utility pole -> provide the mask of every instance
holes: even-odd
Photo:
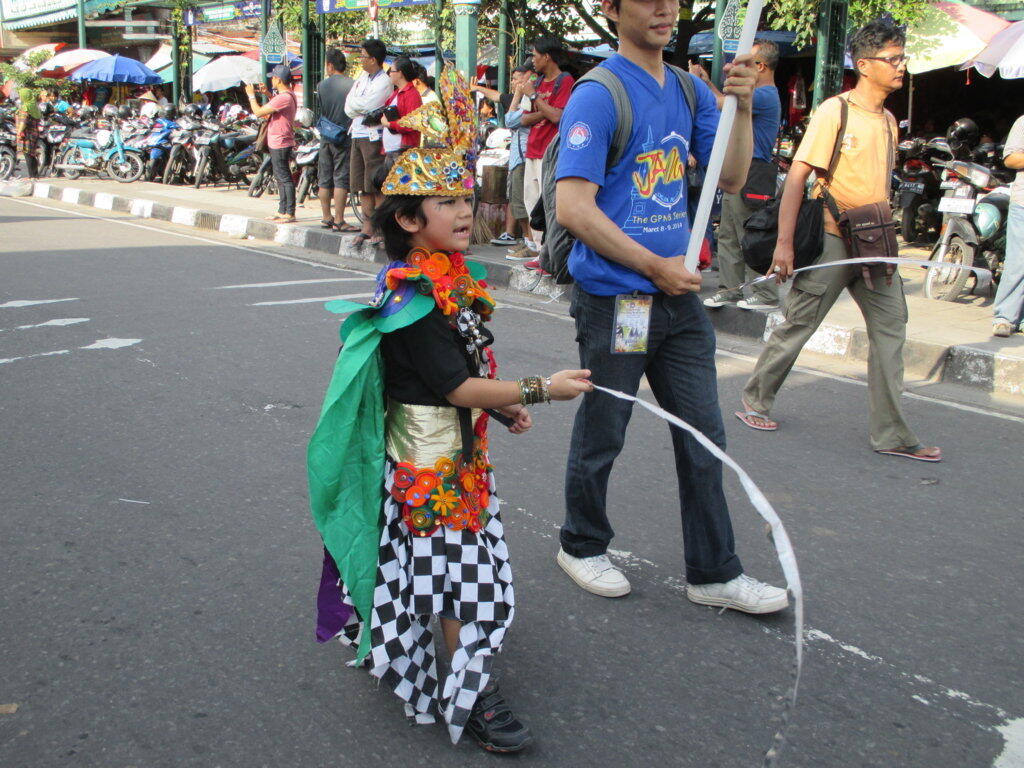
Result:
[[[819,12],[812,109],[816,109],[823,100],[839,93],[842,86],[847,30],[847,3],[843,0],[822,0]]]
[[[87,48],[87,41],[85,21],[85,0],[77,0],[77,26],[78,48]]]
[[[476,82],[477,46],[477,32],[479,0],[456,0],[454,5],[455,17],[456,49],[456,68],[465,74],[467,80],[470,85]]]

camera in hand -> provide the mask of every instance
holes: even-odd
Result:
[[[383,115],[389,122],[397,120],[401,117],[396,105],[386,105],[369,112],[364,116],[363,124],[368,127],[376,127],[381,125],[381,119]]]

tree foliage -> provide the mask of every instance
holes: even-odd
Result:
[[[0,82],[13,81],[18,89],[27,87],[36,90],[49,89],[65,94],[70,92],[72,86],[70,81],[65,79],[59,80],[39,76],[35,71],[37,67],[49,60],[53,55],[45,50],[29,54],[22,65],[14,63],[0,63]]]
[[[796,32],[798,47],[811,44],[816,34],[817,22],[821,0],[771,0],[768,14],[768,23],[772,29]],[[851,27],[857,27],[873,19],[887,14],[900,24],[910,23],[919,18],[929,0],[851,0],[848,4],[848,22]]]

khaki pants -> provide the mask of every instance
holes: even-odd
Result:
[[[526,159],[524,171],[524,188],[523,197],[528,219],[532,214],[533,210],[542,195],[542,159]]]
[[[718,234],[718,247],[719,291],[731,291],[737,300],[743,298],[740,291],[736,290],[742,283],[760,276],[744,264],[741,246],[741,242],[744,235],[744,222],[754,211],[744,203],[740,194],[724,193],[723,198],[721,218]],[[752,292],[760,302],[775,304],[779,302],[778,286],[773,282],[766,282],[753,287]]]
[[[875,451],[917,445],[919,441],[905,421],[900,404],[904,372],[902,353],[908,314],[902,283],[898,274],[894,275],[892,285],[886,285],[884,277],[875,278],[873,290],[863,281],[858,267],[836,267],[804,273],[797,276],[785,304],[785,322],[774,330],[744,391],[744,400],[751,409],[766,414],[770,412],[777,393],[804,346],[821,323],[845,287],[849,289],[865,320],[869,342],[868,377],[870,443]],[[823,254],[816,263],[838,261],[846,258],[846,249],[839,237],[826,234]]]

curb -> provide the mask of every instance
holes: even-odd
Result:
[[[370,251],[354,246],[354,237],[306,227],[274,223],[235,214],[224,214],[159,203],[149,200],[36,182],[30,196],[166,221],[179,225],[223,233],[236,238],[250,237],[338,257],[371,263],[388,263],[388,257],[379,250]],[[929,380],[958,384],[987,392],[1015,396],[1024,396],[1024,354],[1015,356],[970,345],[946,346],[908,337],[904,347],[905,370],[911,375]],[[814,353],[862,363],[868,360],[868,339],[865,329],[822,325],[810,339],[804,350]],[[717,332],[764,341],[783,320],[781,312],[746,311],[733,307],[721,307],[708,313]],[[550,297],[552,301],[568,302],[569,291],[546,278],[539,278],[520,266],[487,261],[488,283],[497,287]]]

